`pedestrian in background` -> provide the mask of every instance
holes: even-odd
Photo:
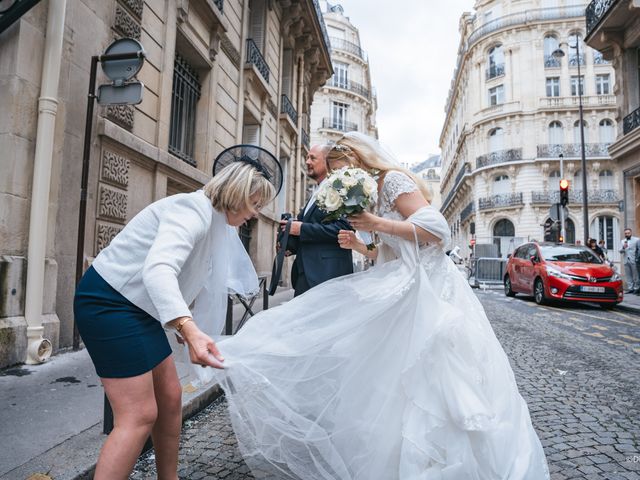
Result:
[[[596,239],[592,238],[591,237],[588,241],[588,246],[600,260],[604,262],[605,260],[605,256],[604,252],[598,245]]]
[[[160,479],[177,479],[178,450],[182,416],[182,390],[165,329],[173,329],[189,347],[190,360],[193,364],[221,368],[223,359],[211,337],[217,318],[224,319],[228,288],[244,295],[258,288],[257,276],[235,228],[255,216],[264,205],[275,197],[276,189],[269,180],[270,174],[256,161],[242,158],[219,171],[203,189],[192,193],[174,195],[155,202],[138,213],[96,258],[79,283],[74,300],[74,312],[78,328],[100,378],[114,413],[114,427],[102,448],[95,471],[95,480],[127,479],[147,438],[152,436],[158,475]],[[193,303],[195,322],[188,306]]]
[[[638,253],[638,238],[632,235],[632,231],[629,227],[624,230],[624,237],[621,243],[620,253],[622,254],[622,264],[624,265],[625,281],[627,285],[627,289],[626,293],[632,293],[640,291],[640,285],[638,279],[638,264],[636,260]]]

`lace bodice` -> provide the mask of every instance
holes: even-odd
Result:
[[[378,215],[384,218],[388,218],[394,220],[405,220],[406,218],[397,211],[395,207],[395,202],[398,197],[403,194],[418,191],[418,187],[413,179],[404,173],[397,171],[389,171],[384,178],[378,202]],[[379,236],[383,242],[397,252],[397,247],[399,242],[398,238],[388,234],[380,233]]]

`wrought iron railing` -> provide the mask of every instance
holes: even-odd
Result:
[[[330,129],[345,132],[354,131],[358,131],[358,127],[356,123],[346,121],[341,119],[336,118],[332,118],[324,117],[322,124],[322,128]]]
[[[594,51],[593,62],[597,65],[610,64],[611,62],[605,59],[602,53],[598,51]]]
[[[224,1],[225,0],[213,0],[214,3],[220,11],[222,13],[223,13]]]
[[[569,66],[577,66],[579,62],[580,66],[586,65],[585,64],[585,55],[580,53],[579,57],[577,54],[570,54],[569,57]]]
[[[537,154],[538,158],[558,158],[561,154],[565,158],[578,158],[582,155],[581,144],[577,143],[571,144],[545,144],[537,146]],[[609,155],[608,151],[609,143],[585,143],[585,157],[608,157]]]
[[[597,189],[587,191],[587,197],[588,203],[597,204],[617,204],[620,200],[620,198],[617,191],[612,189]],[[537,204],[548,205],[560,202],[560,193],[558,189],[553,191],[537,192],[532,192],[532,204]],[[568,196],[570,205],[571,204],[581,205],[583,200],[582,190],[574,190],[570,188]]]
[[[446,209],[456,193],[464,176],[469,172],[468,164],[465,162],[462,166],[458,172],[456,176],[453,184],[453,188],[450,190],[445,199],[442,203],[441,212]]]
[[[332,50],[341,50],[352,54],[366,61],[366,56],[363,49],[358,45],[352,42],[336,37],[330,37],[331,46]]]
[[[545,55],[544,58],[544,67],[547,68],[559,68],[561,67],[561,63],[560,59],[557,58],[552,55]]]
[[[516,149],[510,149],[493,152],[488,154],[477,157],[476,162],[476,168],[481,168],[486,166],[499,164],[522,160],[522,148]]]
[[[310,139],[309,135],[305,129],[301,129],[301,141],[302,145],[306,147],[308,149],[310,146]]]
[[[587,7],[585,12],[586,18],[586,24],[587,36],[589,36],[608,12],[612,6],[616,4],[619,0],[593,0]]]
[[[192,166],[196,166],[196,161],[194,157],[195,147],[196,115],[196,107],[202,91],[197,72],[180,56],[176,54],[174,66],[169,144],[168,148],[169,152]]]
[[[292,103],[286,94],[281,94],[281,113],[288,115],[288,116],[295,126],[296,124],[297,126],[298,114]]]
[[[524,205],[523,196],[523,192],[517,193],[499,194],[479,199],[479,210],[484,210],[517,206]]]
[[[350,80],[344,81],[339,80],[334,77],[328,83],[329,86],[343,89],[348,90],[368,99],[370,99],[370,93],[369,89],[358,83]]]
[[[488,80],[502,76],[505,74],[505,65],[503,64],[495,64],[497,65],[493,65],[486,69],[486,79]]]
[[[633,130],[640,126],[640,108],[634,111],[625,117],[623,121],[623,134],[627,134]]]
[[[260,50],[254,41],[251,38],[247,39],[247,44],[246,63],[254,65],[260,73],[267,83],[269,82],[270,70]]]
[[[460,220],[461,222],[465,222],[475,211],[475,206],[473,201],[472,201],[461,211],[460,216]]]

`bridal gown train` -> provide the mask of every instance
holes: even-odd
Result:
[[[509,362],[490,325],[481,304],[444,250],[449,240],[449,227],[440,212],[425,206],[407,220],[443,239],[439,244],[422,245],[382,234],[384,256],[373,269],[325,282],[284,305],[264,311],[252,318],[238,334],[217,344],[226,359],[224,371],[207,370],[224,389],[240,450],[256,478],[319,480],[543,480],[549,478],[546,460],[539,440],[533,428],[526,403],[520,395]],[[377,213],[388,218],[403,219],[393,206],[398,195],[417,190],[415,183],[403,173],[389,172],[384,180]]]

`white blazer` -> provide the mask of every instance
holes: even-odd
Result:
[[[134,217],[106,248],[99,253],[92,265],[107,283],[131,302],[161,322],[163,326],[175,318],[192,315],[189,308],[208,281],[212,266],[211,260],[214,255],[214,239],[216,228],[211,228],[214,214],[221,215],[214,210],[209,199],[200,190],[193,193],[173,195],[151,204]],[[233,230],[233,235],[240,244],[236,230],[223,223],[224,228]],[[221,272],[224,279],[227,275],[227,271]],[[203,308],[207,309],[206,300]]]

